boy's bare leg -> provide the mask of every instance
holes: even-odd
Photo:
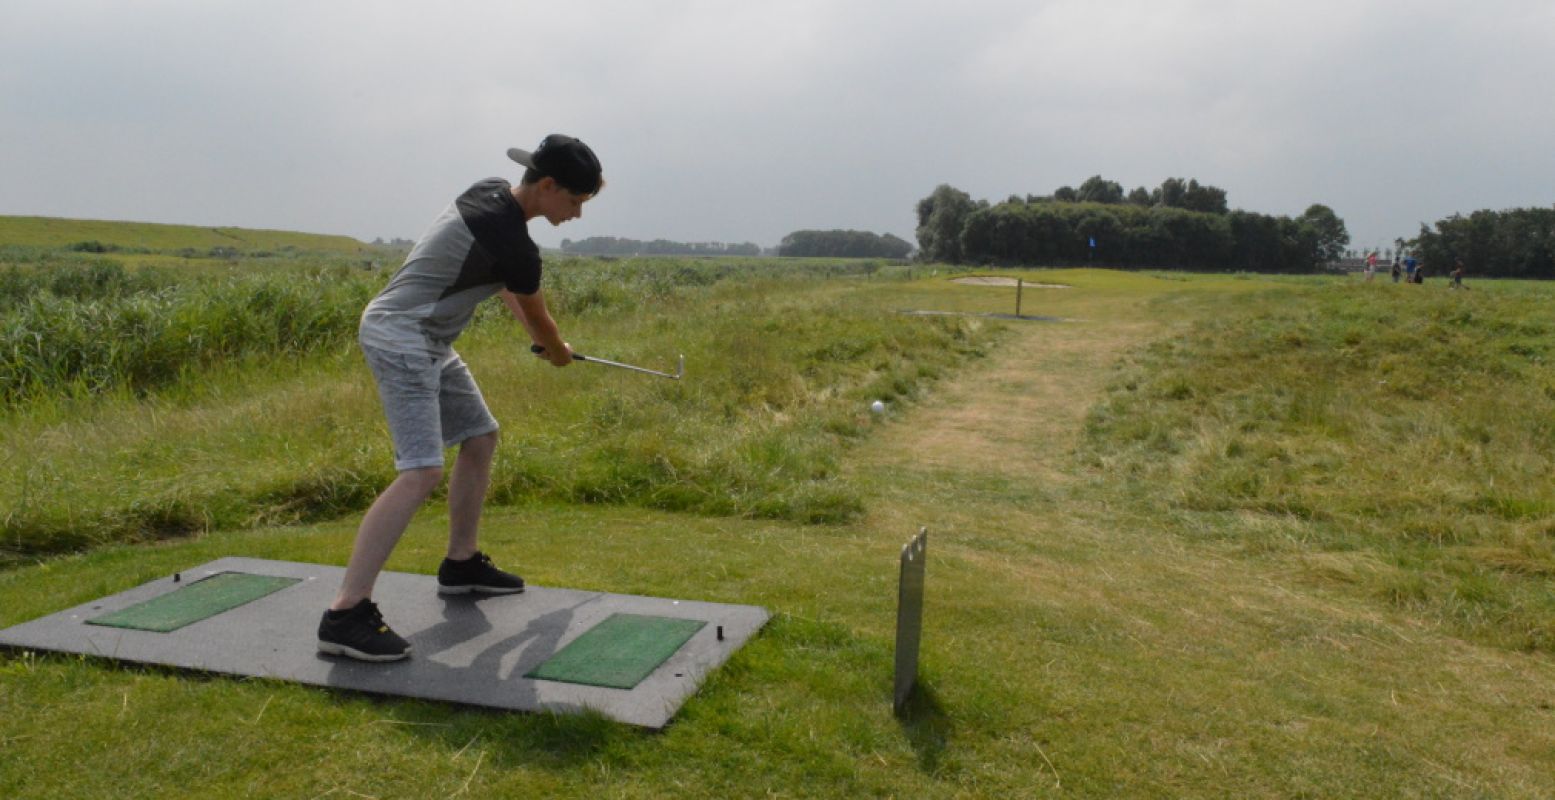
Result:
[[[449,501],[450,533],[447,557],[453,560],[466,560],[477,552],[478,526],[490,480],[491,469],[499,434],[493,432],[466,440],[461,444],[450,478],[448,495]]]
[[[370,597],[376,580],[394,547],[417,511],[442,479],[442,469],[435,467],[402,471],[379,496],[366,513],[359,528],[344,578],[331,610],[340,610],[353,607],[362,600]]]

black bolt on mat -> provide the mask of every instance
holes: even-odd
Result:
[[[724,637],[723,626],[719,625],[716,629],[717,641],[723,641]]]
[[[181,581],[181,573],[176,573],[173,577],[174,582],[176,583]]]

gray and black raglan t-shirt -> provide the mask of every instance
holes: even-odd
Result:
[[[443,211],[414,247],[403,265],[367,307],[360,320],[359,339],[363,344],[397,353],[442,356],[468,324],[477,305],[504,287],[515,293],[528,295],[540,290],[541,270],[540,251],[529,235],[523,210],[511,194],[511,185],[498,177],[476,182]]]

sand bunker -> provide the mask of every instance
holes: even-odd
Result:
[[[954,282],[960,284],[986,286],[1004,286],[1013,287],[1017,286],[1017,278],[985,276],[969,276],[950,279]],[[1062,289],[1072,288],[1066,285],[1041,283],[1026,281],[1022,285],[1026,288],[1039,288]]]

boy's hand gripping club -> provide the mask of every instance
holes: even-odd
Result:
[[[589,362],[654,375],[675,380],[682,379],[684,372],[684,354],[679,356],[676,373],[672,374],[600,358],[584,355],[573,351],[572,358],[579,361]],[[540,355],[545,352],[545,348],[537,344],[532,344],[530,349],[533,354]]]

